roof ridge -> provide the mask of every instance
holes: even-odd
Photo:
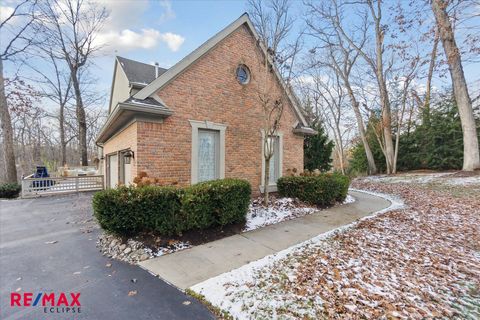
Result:
[[[154,64],[152,64],[136,60],[130,58],[126,58],[118,55],[115,56],[116,59],[121,58],[119,59],[127,60],[133,62],[139,63],[147,66],[156,67]],[[166,68],[159,66],[160,69],[168,70],[168,68]]]

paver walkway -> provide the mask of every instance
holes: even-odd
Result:
[[[360,218],[388,207],[391,203],[386,199],[361,192],[353,191],[349,193],[357,199],[354,203],[344,205],[323,210],[309,215],[262,228],[228,237],[174,253],[145,261],[139,264],[145,269],[183,290],[203,281],[234,269],[312,238],[320,234],[350,223]]]

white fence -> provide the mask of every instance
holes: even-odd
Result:
[[[33,178],[26,178],[22,180],[22,198],[37,197],[44,195],[48,195],[77,192],[86,191],[104,190],[104,179],[102,175],[96,175],[94,176],[85,176],[63,177]]]

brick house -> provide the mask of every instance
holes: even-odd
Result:
[[[115,187],[118,183],[129,184],[138,173],[144,171],[151,177],[156,177],[166,184],[186,185],[212,179],[234,177],[248,179],[255,193],[263,190],[263,111],[258,98],[258,88],[262,80],[263,52],[259,45],[258,36],[247,14],[244,14],[168,70],[155,66],[116,56],[108,118],[97,139],[97,144],[103,148],[103,163],[106,187]],[[285,86],[277,70],[273,68],[269,75],[273,84],[270,89],[287,97],[279,130],[272,139],[275,145],[275,152],[271,161],[270,190],[276,190],[275,181],[289,168],[303,169],[303,135],[316,133],[308,125],[293,95]]]

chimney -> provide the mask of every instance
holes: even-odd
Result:
[[[155,79],[158,78],[159,74],[159,63],[157,62],[155,62]]]

